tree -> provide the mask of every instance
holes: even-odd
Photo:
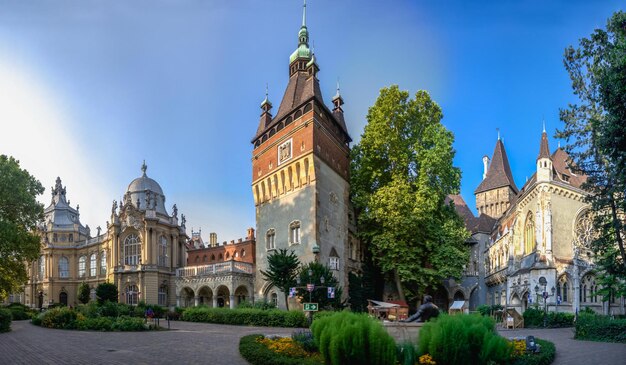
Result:
[[[44,189],[40,182],[19,166],[19,161],[5,155],[0,155],[0,299],[13,292],[21,291],[22,286],[26,284],[28,277],[27,268],[25,263],[35,261],[40,255],[40,238],[35,232],[36,224],[43,218],[43,206],[35,200],[38,194],[42,194]]]
[[[342,288],[338,285],[338,281],[334,276],[329,267],[317,262],[312,262],[301,266],[298,272],[298,276],[300,284],[297,290],[297,294],[303,301],[308,302],[318,303],[320,309],[334,310],[338,310],[342,308],[341,298],[342,296]],[[328,292],[326,288],[317,288],[321,286],[324,287],[331,287],[335,288],[335,293],[334,298],[328,298]],[[316,288],[311,292],[304,288],[309,283],[314,284]],[[323,284],[321,278],[324,278]]]
[[[616,292],[620,295],[626,295],[626,253],[624,240],[626,232],[623,218],[626,211],[626,201],[624,197],[626,190],[626,100],[626,13],[619,11],[608,20],[606,30],[596,29],[589,38],[580,39],[579,48],[569,47],[565,50],[564,65],[570,77],[574,94],[578,97],[580,104],[569,104],[568,108],[560,110],[560,118],[564,123],[564,128],[556,133],[556,137],[565,139],[567,143],[564,149],[571,155],[570,168],[576,173],[586,174],[588,178],[582,187],[590,193],[586,199],[594,213],[595,226],[598,227],[598,235],[589,245],[595,254],[601,280],[608,289],[601,293],[605,301]]]
[[[288,298],[289,288],[295,286],[297,272],[300,262],[294,252],[286,249],[279,249],[268,256],[268,271],[260,271],[266,280],[273,286],[279,289],[283,292],[287,310],[289,309]]]
[[[84,282],[83,282],[79,285],[78,289],[78,293],[77,296],[80,303],[85,304],[87,304],[90,300],[90,292],[91,292],[90,288],[88,284]]]
[[[452,163],[455,152],[452,146],[454,136],[441,123],[442,111],[425,90],[417,92],[414,99],[409,100],[409,92],[399,90],[398,85],[381,89],[380,95],[368,112],[366,126],[360,142],[352,149],[351,174],[352,200],[358,216],[358,227],[360,238],[370,246],[376,264],[380,266],[382,272],[392,275],[401,300],[405,300],[405,290],[415,299],[420,296],[426,288],[436,286],[443,278],[460,277],[463,265],[467,263],[469,252],[464,242],[468,235],[461,220],[452,206],[445,203],[447,195],[459,192],[461,172]]]
[[[118,302],[118,291],[117,286],[109,282],[105,282],[98,285],[96,289],[96,294],[99,305],[107,301],[114,302]]]

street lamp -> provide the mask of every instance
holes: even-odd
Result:
[[[547,280],[543,277],[539,278],[539,283],[543,286],[543,290],[541,294],[542,297],[544,301],[544,319],[543,323],[544,329],[547,325],[547,299],[554,296],[557,289],[553,286],[550,291],[551,291],[551,294],[547,292]],[[535,291],[538,297],[539,297],[539,289],[540,291],[539,285],[535,285]]]

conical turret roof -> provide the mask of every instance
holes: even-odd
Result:
[[[510,186],[516,195],[518,191],[513,178],[507,155],[502,141],[498,139],[486,176],[479,185],[475,191],[475,194],[494,189],[507,186]]]

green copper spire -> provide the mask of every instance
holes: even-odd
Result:
[[[294,51],[290,57],[290,63],[299,58],[310,58],[311,52],[308,45],[309,37],[308,30],[306,26],[306,0],[304,0],[303,9],[303,16],[302,25],[299,31],[298,35],[299,43],[298,48]]]

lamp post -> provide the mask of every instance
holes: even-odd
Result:
[[[541,283],[543,287],[543,291],[541,293],[541,297],[543,298],[544,302],[544,318],[543,323],[544,329],[547,325],[547,300],[549,297],[553,297],[555,295],[556,289],[554,286],[551,289],[551,294],[547,292],[547,282],[544,277],[540,278],[540,284]],[[540,293],[540,289],[539,285],[535,285],[535,291],[538,297],[539,297]]]
[[[308,282],[305,286],[301,286],[301,280],[299,275],[296,279],[297,285],[296,289],[306,289],[309,293],[309,303],[313,302],[312,301],[312,293],[315,289],[324,288],[328,287],[322,285],[326,282],[322,274],[319,280],[321,285],[317,286],[314,282],[313,284],[312,281],[313,272],[310,268],[307,273],[308,273]],[[309,322],[312,323],[312,315],[310,311],[308,311],[309,315]]]

